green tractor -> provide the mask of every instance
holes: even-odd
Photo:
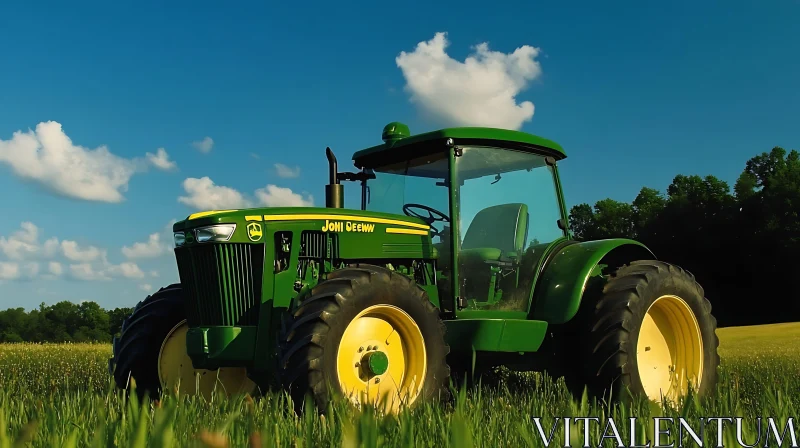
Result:
[[[336,157],[327,149],[330,172],[325,208],[263,208],[198,212],[173,226],[180,283],[163,288],[137,305],[114,340],[109,369],[119,387],[128,389],[134,380],[138,390],[157,396],[164,391],[210,396],[214,390],[230,395],[282,387],[301,405],[308,394],[322,411],[334,396],[348,397],[355,405],[373,403],[390,412],[446,393],[451,373],[468,377],[498,364],[521,370],[547,370],[575,389],[616,401],[642,395],[654,400],[677,400],[691,389],[700,396],[714,389],[717,381],[718,341],[710,303],[691,273],[656,258],[644,245],[626,238],[579,242],[571,237],[557,164],[567,156],[555,142],[522,132],[485,128],[451,128],[412,136],[405,124],[391,123],[383,129],[383,144],[356,152],[352,158],[359,172],[338,172]],[[361,188],[361,210],[344,209],[343,181],[357,182]]]

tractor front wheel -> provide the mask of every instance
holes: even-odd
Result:
[[[711,304],[704,296],[703,290],[690,273],[676,266],[652,259],[633,262],[620,268],[608,278],[600,293],[592,298],[589,287],[581,311],[575,320],[570,345],[578,349],[570,364],[572,372],[565,372],[565,379],[575,392],[582,391],[584,384],[592,395],[626,402],[636,394],[660,402],[665,399],[674,403],[687,394],[690,386],[696,395],[704,396],[716,387],[719,360],[715,318],[711,313]],[[564,344],[560,344],[560,351],[568,347]],[[558,353],[563,358],[572,354]]]
[[[409,406],[423,400],[431,399],[444,392],[449,375],[446,359],[449,349],[444,340],[444,325],[426,293],[407,277],[378,266],[359,265],[335,271],[297,302],[288,321],[282,330],[281,357],[282,380],[290,392],[297,410],[301,410],[306,394],[311,394],[319,411],[324,411],[333,396],[347,397],[354,405],[371,404],[386,412],[396,413],[402,405]]]
[[[245,368],[221,368],[213,371],[194,368],[186,350],[186,335],[188,328],[184,307],[183,292],[179,283],[161,289],[138,304],[131,315],[123,321],[121,336],[113,340],[113,356],[108,365],[117,387],[128,390],[133,380],[140,397],[147,394],[154,399],[158,398],[162,390],[178,392],[182,395],[202,395],[209,400],[214,390],[231,395],[237,393],[253,393],[256,385],[247,377]]]

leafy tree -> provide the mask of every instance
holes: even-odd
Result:
[[[596,228],[596,223],[594,213],[592,207],[588,204],[583,203],[572,207],[569,218],[569,224],[572,232],[578,240],[589,240],[596,239],[595,235],[597,235]]]
[[[21,308],[8,309],[0,312],[0,342],[109,342],[112,336],[120,332],[122,321],[132,312],[132,308],[118,308],[106,311],[95,302],[87,301],[76,304],[67,301],[63,301],[52,305],[40,304],[39,308],[28,312]]]
[[[117,335],[120,333],[123,321],[133,312],[133,308],[116,308],[108,312],[109,318],[109,324],[108,331],[112,336]]]
[[[667,202],[663,195],[658,190],[651,188],[643,187],[632,203],[635,228],[640,231],[652,223],[664,209]]]
[[[748,160],[731,193],[727,183],[713,176],[677,175],[666,189],[666,197],[655,189],[644,187],[630,205],[609,199],[598,201],[594,207],[584,203],[573,207],[570,214],[570,227],[579,239],[597,239],[617,237],[638,238],[660,258],[680,265],[696,275],[712,303],[720,325],[737,325],[800,320],[800,285],[792,281],[800,266],[800,153],[776,147]]]

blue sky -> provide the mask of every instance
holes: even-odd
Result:
[[[325,147],[330,145],[346,168],[352,151],[379,143],[383,124],[402,120],[416,133],[451,124],[505,124],[558,141],[569,154],[560,167],[569,205],[610,197],[629,202],[643,185],[664,190],[675,174],[714,174],[732,183],[749,157],[778,145],[797,149],[800,131],[800,38],[796,31],[800,1],[778,0],[770,2],[491,2],[402,2],[387,7],[379,2],[256,2],[93,2],[7,2],[0,6],[0,184],[5,210],[0,217],[0,306],[35,307],[41,302],[94,300],[106,307],[131,306],[158,287],[178,280],[169,244],[168,224],[206,206],[221,203],[252,204],[323,203],[326,174]],[[443,53],[414,53],[419,43],[432,41],[438,32],[447,33]],[[463,62],[484,42],[493,65],[463,66]],[[49,159],[25,158],[39,148],[48,148]],[[526,117],[524,101],[536,106],[532,117]],[[418,56],[397,62],[401,52]],[[357,206],[354,187],[348,205]],[[104,145],[113,157],[96,152]],[[430,73],[447,73],[429,82]],[[485,101],[499,92],[500,101]]]

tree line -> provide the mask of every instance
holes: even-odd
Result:
[[[25,308],[12,308],[0,312],[0,343],[5,342],[110,342],[112,337],[120,332],[123,319],[132,313],[132,308],[117,308],[107,311],[94,302],[88,301],[77,304],[67,301],[62,301],[51,305],[40,304],[39,308],[26,313]]]
[[[606,198],[593,205],[581,204],[570,209],[570,226],[577,238],[586,240],[619,237],[636,239],[649,247],[659,259],[677,264],[693,273],[705,291],[720,326],[728,326],[800,321],[800,284],[794,276],[800,273],[800,154],[795,150],[789,151],[776,147],[748,160],[732,191],[727,183],[713,176],[676,175],[664,194],[655,189],[644,187],[630,204]]]

